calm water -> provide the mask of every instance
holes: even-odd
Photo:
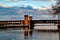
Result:
[[[59,33],[57,32],[43,32],[32,30],[34,31],[30,31],[26,32],[28,31],[18,30],[8,30],[6,31],[0,31],[0,40],[59,40]]]

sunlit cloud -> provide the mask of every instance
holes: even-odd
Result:
[[[48,10],[48,8],[40,8],[38,9],[44,10]]]

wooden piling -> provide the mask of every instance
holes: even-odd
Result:
[[[60,32],[60,20],[58,20],[58,29]]]

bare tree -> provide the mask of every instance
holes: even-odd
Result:
[[[60,29],[60,1],[56,3],[58,4],[54,5],[56,6],[52,6],[52,13],[54,16],[54,18],[57,14],[58,16],[58,29]]]
[[[57,14],[58,16],[58,20],[59,20],[60,8],[60,2],[56,2],[58,3],[54,6],[52,4],[52,14],[56,16]]]

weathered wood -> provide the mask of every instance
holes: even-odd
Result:
[[[58,30],[60,30],[60,20],[58,20]]]

